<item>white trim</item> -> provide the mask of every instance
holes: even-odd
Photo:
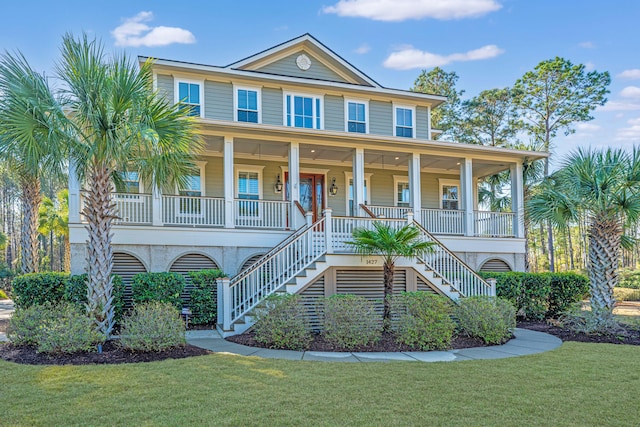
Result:
[[[410,184],[408,175],[393,175],[394,181],[393,193],[394,205],[396,207],[398,207],[398,184],[401,183],[406,183],[410,190]],[[406,206],[401,206],[404,207],[411,207],[411,197],[409,197],[408,205]]]
[[[233,84],[233,121],[238,122],[237,116],[238,106],[238,90],[253,91],[257,93],[257,108],[258,122],[256,123],[262,124],[262,100],[261,87],[256,86],[252,86],[240,85]]]
[[[283,89],[283,126],[298,129],[307,129],[324,130],[324,95],[311,93],[284,91]],[[294,126],[294,96],[295,97],[312,98],[313,100],[312,106],[313,112],[313,127],[311,128],[298,127]],[[287,126],[287,96],[291,96],[291,103],[290,107],[291,113],[291,126]],[[320,121],[320,129],[316,128],[316,122],[319,114]],[[317,111],[316,104],[316,100],[320,100],[320,112]]]
[[[235,182],[234,189],[235,198],[237,199],[239,195],[238,187],[239,183],[238,173],[243,172],[258,173],[258,200],[263,200],[263,187],[264,183],[263,178],[263,171],[266,166],[260,165],[256,165],[234,164],[234,178]]]
[[[174,84],[174,103],[178,105],[180,101],[179,96],[179,83],[197,84],[199,85],[200,113],[200,117],[203,118],[205,117],[204,87],[204,79],[200,80],[191,78],[184,78],[179,75],[173,74]]]
[[[403,109],[407,109],[412,111],[412,138],[400,137],[401,138],[412,139],[416,139],[416,106],[412,105],[392,103],[393,109],[392,107],[393,117],[393,123],[392,136],[399,137],[396,135],[397,119],[397,109],[401,108]],[[407,126],[402,126],[405,127]]]
[[[353,179],[353,171],[344,171],[345,179],[345,210],[347,217],[349,214],[349,200],[350,202],[349,193],[349,181]],[[374,173],[364,173],[364,179],[365,187],[367,188],[368,192],[365,199],[365,205],[370,205],[372,198],[371,177]]]
[[[438,178],[439,186],[439,191],[438,195],[439,199],[439,209],[443,209],[443,186],[447,185],[448,186],[456,186],[458,190],[457,189],[458,199],[458,210],[461,210],[461,195],[460,180],[448,179],[442,178]]]
[[[369,134],[370,123],[369,108],[369,100],[360,99],[354,98],[344,98],[344,118],[345,132],[349,132],[348,127],[349,117],[348,108],[348,104],[350,103],[363,104],[365,112],[365,134]],[[359,133],[357,132],[351,132],[354,133]]]

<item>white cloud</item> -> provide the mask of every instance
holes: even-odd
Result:
[[[628,101],[608,101],[604,106],[598,107],[598,111],[633,111],[640,110],[640,102]]]
[[[640,69],[628,69],[630,70],[625,70],[621,73],[616,76],[623,79],[635,80],[636,79],[640,79]]]
[[[135,47],[144,46],[149,47],[164,46],[175,43],[190,44],[196,41],[195,37],[190,31],[176,27],[169,27],[163,26],[151,27],[144,23],[153,20],[153,13],[149,11],[143,11],[133,17],[124,19],[122,24],[114,29],[111,33],[115,40],[116,45],[125,47],[130,46]]]
[[[634,118],[636,119],[631,119],[626,122],[631,126],[619,129],[618,130],[615,139],[618,141],[640,141],[640,118]]]
[[[585,42],[579,43],[579,47],[588,49],[592,49],[596,47],[596,46],[593,42],[589,41],[587,41]]]
[[[458,19],[478,17],[499,10],[502,6],[495,0],[340,0],[335,5],[322,8],[324,13],[333,13],[343,17],[360,17],[380,21],[393,21],[397,22],[412,19],[418,20],[424,18],[430,18],[442,20]]]
[[[595,68],[595,64],[592,62],[587,62],[583,65],[585,65],[585,70],[588,71],[593,71]]]
[[[593,123],[585,122],[581,122],[575,125],[576,129],[577,130],[583,132],[592,132],[597,131],[602,129],[603,128],[599,125]]]
[[[405,47],[393,53],[385,60],[383,65],[388,68],[403,70],[418,68],[428,68],[447,65],[453,62],[458,62],[480,60],[492,58],[504,53],[504,50],[499,48],[495,45],[489,45],[463,53],[457,53],[446,55],[440,55],[416,49],[410,46]]]
[[[640,87],[634,86],[627,86],[629,87],[625,87],[620,93],[620,97],[621,96],[625,98],[632,98],[637,99],[635,98],[640,98]]]
[[[360,54],[364,54],[368,53],[371,49],[371,47],[367,44],[365,43],[361,45],[356,49],[354,51],[355,53]]]

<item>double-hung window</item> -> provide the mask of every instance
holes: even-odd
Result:
[[[452,183],[441,183],[441,208],[447,210],[458,210],[459,202],[459,185]]]
[[[177,97],[176,101],[180,108],[188,109],[188,115],[190,116],[201,117],[203,112],[202,105],[202,82],[182,81],[178,80],[176,83],[176,89]]]
[[[395,107],[394,125],[395,131],[395,136],[402,137],[413,138],[415,133],[414,130],[415,126],[415,122],[414,118],[415,114],[415,108],[399,107]]]
[[[138,172],[123,172],[121,175],[123,185],[123,189],[124,193],[133,194],[137,194],[141,192],[141,186]]]
[[[410,207],[410,198],[409,183],[406,181],[396,181],[396,196],[395,203],[397,207]]]
[[[347,195],[347,206],[346,204],[347,211],[348,216],[356,216],[356,211],[354,203],[353,179],[351,172],[345,172],[345,178],[349,185]],[[366,173],[364,181],[364,201],[365,205],[369,205],[369,192],[368,188],[371,175],[371,173]]]
[[[202,198],[204,195],[204,174],[206,162],[196,162],[197,166],[199,169],[199,173],[186,176],[183,184],[178,188],[178,192],[181,197],[177,198],[178,204],[178,211],[179,215],[187,216],[192,215],[203,215]]]
[[[256,89],[236,88],[236,121],[241,122],[260,123],[260,92]]]
[[[322,118],[322,101],[321,97],[307,95],[285,94],[285,122],[286,126],[302,128],[317,129],[322,129],[323,125]]]
[[[347,132],[360,133],[367,133],[367,116],[368,111],[367,104],[363,102],[353,101],[347,101],[346,106]]]
[[[260,199],[261,191],[260,192],[261,182],[261,174],[258,170],[244,169],[237,169],[237,188],[238,208],[238,215],[242,217],[255,217],[260,215],[259,210],[259,205],[256,201]]]

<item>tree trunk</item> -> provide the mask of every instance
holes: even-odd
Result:
[[[391,261],[386,260],[384,264],[384,302],[383,325],[383,330],[388,331],[390,327],[391,313],[391,305],[390,296],[392,295],[395,270],[395,264]]]
[[[40,204],[42,200],[42,196],[40,192],[40,183],[38,179],[30,179],[24,176],[21,180],[21,184],[23,211],[23,221],[21,231],[21,270],[23,274],[30,273],[38,271],[38,213]]]
[[[549,267],[549,272],[555,272],[555,266],[554,247],[553,228],[551,222],[547,222],[547,234],[548,245]]]
[[[613,290],[618,283],[618,267],[621,244],[622,229],[618,221],[604,218],[594,218],[590,228],[589,245],[589,274],[591,290],[591,308],[598,319],[603,320],[609,319],[612,315],[615,302]]]
[[[70,272],[70,243],[69,236],[67,235],[63,237],[64,241],[63,252],[64,250],[63,257],[63,271],[66,272]]]
[[[87,308],[88,314],[95,322],[97,331],[103,335],[105,339],[109,338],[114,325],[114,309],[112,303],[112,279],[111,275],[113,264],[113,253],[111,243],[112,236],[111,232],[116,206],[111,197],[112,188],[110,167],[98,166],[93,171],[90,177],[89,188],[86,194],[86,200],[83,212],[87,220],[87,228],[89,238],[87,250],[88,278],[88,301]]]
[[[575,268],[574,259],[574,251],[571,234],[571,228],[568,224],[567,229],[567,236],[569,252],[569,267],[572,272]]]

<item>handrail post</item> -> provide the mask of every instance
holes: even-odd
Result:
[[[227,277],[217,279],[217,304],[218,310],[217,315],[218,324],[222,325],[223,332],[231,329],[231,300],[230,289],[229,285],[231,280]]]
[[[497,279],[493,278],[488,278],[487,280],[486,278],[486,283],[490,285],[490,295],[491,297],[495,297],[497,293],[496,292]]]
[[[332,208],[326,208],[323,212],[325,219],[324,227],[325,231],[325,243],[326,251],[329,255],[333,253],[333,241],[332,236],[333,238],[332,225]]]
[[[306,223],[308,227],[311,227],[313,224],[313,212],[307,212],[305,215],[306,219]]]
[[[414,222],[414,212],[412,211],[408,211],[407,214],[407,223],[408,225],[412,225]]]

